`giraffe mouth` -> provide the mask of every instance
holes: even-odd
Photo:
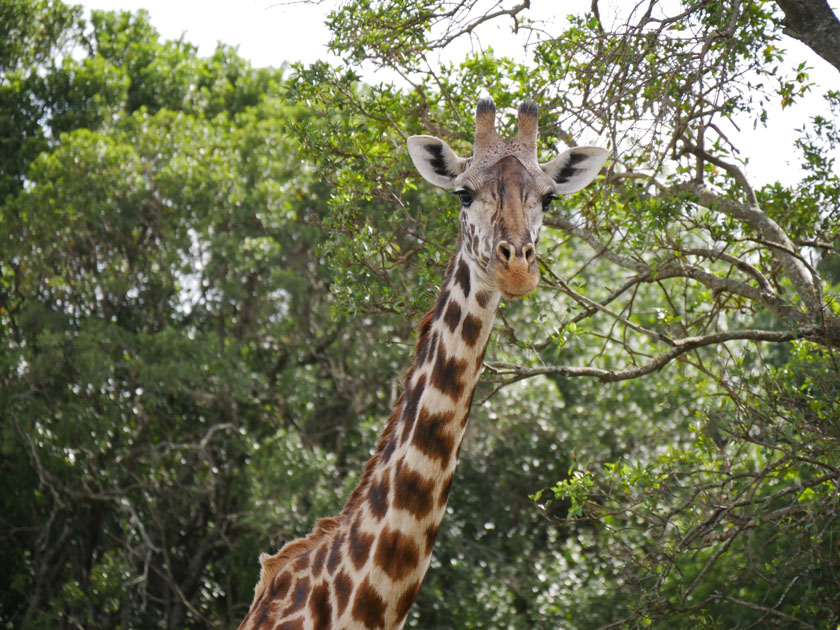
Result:
[[[540,273],[536,265],[534,265],[526,271],[513,270],[509,269],[501,269],[491,270],[490,277],[494,280],[496,287],[501,293],[505,299],[517,299],[525,297],[534,291],[539,283]]]
[[[514,292],[507,291],[503,289],[499,289],[502,295],[505,299],[511,300],[523,298],[532,293],[536,288],[535,284],[534,287],[530,289],[522,291]]]
[[[523,293],[510,293],[505,291],[501,291],[502,295],[505,299],[511,300],[520,299],[525,297],[530,294],[534,290]]]

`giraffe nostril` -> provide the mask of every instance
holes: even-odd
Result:
[[[534,262],[536,257],[535,248],[533,244],[529,243],[523,247],[523,254],[527,263],[530,265]]]
[[[514,255],[514,249],[512,245],[506,241],[500,241],[497,246],[497,254],[499,258],[508,263]]]

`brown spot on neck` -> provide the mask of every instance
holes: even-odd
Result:
[[[453,333],[460,323],[461,315],[461,308],[453,299],[449,304],[445,312],[443,320],[449,329]]]
[[[371,547],[374,541],[374,536],[361,531],[360,524],[358,517],[350,530],[348,541],[349,554],[352,561],[357,570],[360,570],[366,562],[369,556]]]
[[[464,318],[461,330],[461,336],[467,346],[471,348],[474,347],[479,337],[482,330],[482,321],[477,317],[468,313]]]
[[[389,481],[390,471],[386,468],[382,473],[380,480],[377,482],[372,482],[368,492],[368,496],[370,511],[375,519],[380,520],[387,514],[390,484]]]
[[[457,269],[455,273],[455,283],[462,288],[465,299],[469,297],[471,290],[471,276],[469,266],[462,257],[458,263]]]
[[[385,528],[380,535],[374,555],[374,562],[394,581],[402,580],[418,567],[420,558],[417,545],[411,537],[398,531]]]
[[[310,582],[308,576],[301,576],[294,585],[289,605],[283,612],[282,614],[285,618],[301,609],[302,609],[306,602],[310,591]]]
[[[333,583],[336,596],[337,608],[337,615],[342,615],[348,603],[353,587],[353,583],[350,577],[342,570],[336,575]]]
[[[352,611],[352,615],[355,620],[363,624],[372,630],[380,628],[385,628],[385,621],[384,617],[386,608],[385,602],[370,582],[366,576],[358,588],[355,596]]]
[[[448,357],[444,346],[439,344],[435,362],[431,376],[431,382],[438,390],[447,395],[455,402],[458,402],[464,390],[465,386],[464,378],[467,364],[466,361],[453,357]]]
[[[398,627],[405,620],[412,605],[416,599],[420,589],[422,582],[418,581],[418,582],[408,587],[398,601],[395,612],[396,614],[396,623]]]
[[[313,624],[313,630],[331,630],[332,616],[332,607],[330,601],[330,596],[328,587],[326,583],[321,583],[313,589],[309,599],[309,606]]]
[[[415,519],[422,519],[433,509],[433,494],[435,487],[434,480],[427,479],[422,475],[403,466],[401,469],[395,471],[394,482],[394,507],[408,511]]]
[[[455,420],[455,412],[450,412],[433,414],[422,408],[418,415],[418,419],[412,441],[412,445],[422,452],[428,457],[437,461],[444,471],[448,466],[455,447],[452,426]]]

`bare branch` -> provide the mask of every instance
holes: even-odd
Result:
[[[796,623],[806,628],[816,629],[814,626],[802,620],[777,610],[775,608],[771,608],[736,598],[729,595],[721,594],[717,594],[716,598],[740,605],[754,610],[761,611],[788,621]]]
[[[514,20],[514,30],[518,30],[518,14],[525,10],[530,8],[530,0],[523,0],[522,3],[510,9],[500,9],[496,12],[483,14],[459,30],[453,33],[449,33],[434,43],[425,45],[424,48],[444,48],[457,39],[465,35],[472,34],[476,28],[485,23],[500,17],[509,16]]]
[[[758,282],[761,290],[769,294],[773,293],[772,287],[766,277],[757,269],[743,260],[728,254],[708,249],[696,248],[680,248],[678,251],[684,254],[690,254],[705,257],[714,260],[722,260],[729,263],[748,274],[754,277]]]
[[[724,292],[742,296],[762,305],[784,321],[801,325],[806,325],[810,323],[810,319],[803,313],[772,293],[768,294],[760,289],[743,282],[727,278],[720,277],[696,266],[675,262],[664,265],[655,271],[654,278],[660,280],[675,277],[685,277],[695,279],[714,291]]]
[[[749,200],[749,204],[757,209],[758,202],[753,189],[742,170],[735,165],[725,161],[711,154],[699,147],[685,143],[684,147],[686,151],[695,155],[710,163],[723,169],[732,176],[745,192]]]
[[[757,203],[743,204],[724,199],[699,182],[686,183],[683,187],[696,195],[701,205],[743,221],[758,232],[765,240],[780,247],[772,249],[773,255],[781,264],[809,312],[813,315],[820,313],[822,309],[815,283],[816,279],[810,273],[802,261],[788,252],[794,251],[794,245],[783,229],[760,208]]]
[[[697,267],[675,262],[669,263],[655,270],[646,263],[612,251],[591,232],[577,225],[567,216],[557,214],[546,219],[547,226],[561,229],[570,234],[583,240],[596,251],[596,256],[600,256],[622,267],[645,275],[645,281],[661,280],[674,277],[685,277],[694,279],[715,291],[731,293],[747,298],[767,308],[782,320],[806,326],[812,322],[805,314],[778,297],[771,291],[766,290],[769,284],[764,276],[742,261],[737,262],[738,267],[746,271],[755,277],[760,277],[760,288],[728,278],[722,278]],[[733,256],[729,262],[736,264]]]
[[[569,234],[583,240],[595,250],[598,255],[624,268],[632,270],[638,273],[649,273],[652,269],[645,263],[612,251],[598,239],[596,235],[589,231],[576,225],[571,218],[560,213],[555,213],[545,219],[546,226],[563,230]]]
[[[527,367],[504,363],[487,363],[486,366],[491,373],[503,376],[514,375],[505,381],[505,385],[538,375],[554,374],[567,377],[593,376],[605,383],[633,379],[659,370],[681,355],[705,346],[715,345],[737,340],[773,342],[785,342],[804,337],[802,332],[766,331],[762,330],[740,330],[742,331],[721,332],[698,337],[692,337],[672,340],[675,347],[665,353],[659,355],[645,365],[621,370],[608,370],[587,366],[566,366],[548,365],[536,367]]]
[[[590,309],[590,313],[596,311],[600,311],[606,314],[625,326],[649,337],[657,341],[663,342],[670,346],[674,346],[673,340],[663,333],[645,328],[632,322],[619,314],[613,312],[600,303],[594,301],[575,291],[562,279],[552,274],[555,281],[562,291],[571,297],[580,304]]]

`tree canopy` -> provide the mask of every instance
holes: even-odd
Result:
[[[837,166],[840,91],[814,83],[808,61],[786,50],[793,36],[837,69],[838,19],[806,20],[825,4],[822,0],[601,4],[549,21],[517,1],[345,0],[327,17],[339,63],[257,70],[224,44],[206,58],[185,40],[163,41],[146,13],[92,12],[51,0],[13,0],[0,6],[0,470],[4,481],[0,494],[0,624],[22,628],[210,628],[237,625],[247,609],[258,574],[257,556],[309,531],[316,518],[336,512],[355,483],[398,394],[399,376],[409,363],[415,321],[430,307],[457,235],[457,204],[424,184],[409,163],[403,139],[413,133],[435,134],[466,155],[477,95],[489,91],[508,126],[517,103],[532,98],[540,104],[540,151],[596,141],[613,153],[601,178],[548,215],[540,244],[541,288],[527,299],[502,305],[434,559],[407,628],[835,628],[840,621],[840,353],[840,183]],[[741,129],[760,135],[783,109],[806,99],[824,99],[822,114],[801,122],[792,146],[773,146],[780,161],[799,165],[798,182],[754,180]],[[503,56],[485,44],[495,33],[525,42],[521,57]]]

